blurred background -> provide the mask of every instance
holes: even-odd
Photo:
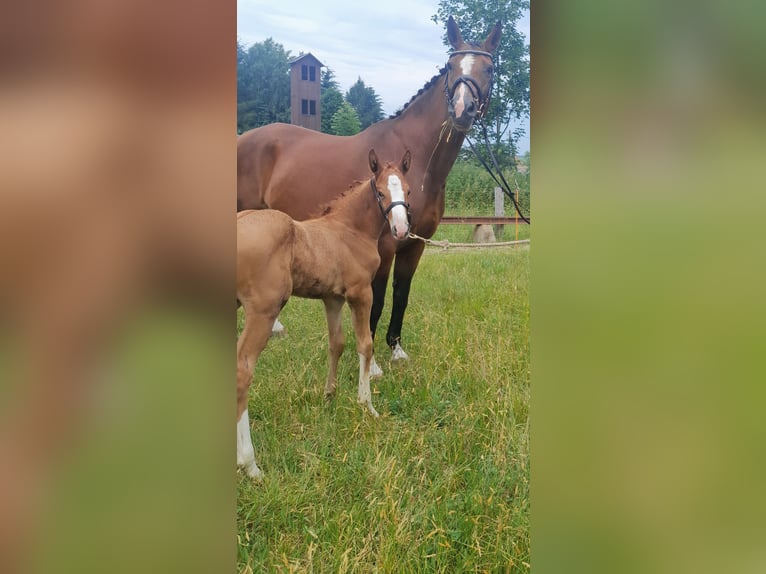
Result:
[[[236,82],[234,3],[76,0],[65,4],[44,0],[3,5],[0,16],[0,419],[0,572],[212,572],[232,569],[234,561],[234,253]]]
[[[0,22],[0,471],[0,572],[216,572],[234,569],[233,385],[234,375],[233,284],[236,102],[235,3],[77,0],[66,4],[42,0],[3,6]],[[539,2],[531,5],[533,176],[535,223],[532,263],[532,563],[539,572],[763,572],[764,566],[764,334],[761,166],[764,155],[764,8],[757,2]]]
[[[532,4],[532,149],[536,166],[532,179],[535,219],[531,282],[532,422],[532,555],[534,570],[542,572],[757,572],[765,569],[764,533],[763,380],[764,271],[761,233],[765,203],[761,171],[766,150],[763,100],[766,65],[763,33],[764,5],[752,2],[649,2],[540,2]]]

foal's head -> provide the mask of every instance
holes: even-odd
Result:
[[[461,132],[467,132],[471,127],[475,118],[483,116],[489,103],[493,81],[494,70],[492,53],[498,46],[501,35],[501,25],[499,21],[481,44],[468,43],[463,40],[460,29],[450,15],[447,28],[448,39],[454,50],[450,56],[447,65],[447,73],[445,81],[445,89],[451,121],[454,127]]]
[[[369,153],[369,165],[374,175],[372,182],[372,188],[375,193],[382,216],[389,224],[392,236],[398,240],[406,239],[410,229],[409,206],[406,199],[410,192],[410,188],[404,176],[410,168],[411,158],[410,150],[406,151],[398,167],[391,162],[381,165],[374,150],[372,148]]]

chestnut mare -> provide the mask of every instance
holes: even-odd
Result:
[[[369,165],[374,175],[371,180],[356,183],[351,190],[328,205],[323,216],[298,223],[282,212],[273,210],[244,211],[237,215],[237,296],[245,310],[245,325],[237,344],[237,461],[252,478],[261,478],[261,473],[255,462],[247,410],[248,392],[257,360],[268,341],[274,321],[291,294],[305,298],[320,299],[324,302],[329,336],[329,369],[324,396],[331,396],[335,393],[337,364],[344,347],[341,310],[345,301],[350,305],[360,362],[358,394],[358,402],[366,406],[373,416],[379,416],[372,404],[369,381],[372,356],[372,338],[369,324],[372,299],[371,281],[381,261],[377,249],[378,240],[387,222],[394,241],[406,238],[409,232],[408,204],[404,201],[410,190],[404,176],[410,168],[411,154],[406,150],[399,169],[390,162],[380,166],[374,150],[369,150]]]
[[[477,116],[482,117],[488,104],[493,80],[493,52],[500,41],[501,27],[499,21],[481,44],[465,43],[456,22],[450,17],[447,27],[448,38],[453,49],[445,68],[427,83],[396,116],[376,123],[354,136],[334,136],[287,124],[273,124],[251,130],[241,135],[237,143],[238,210],[270,208],[283,211],[299,221],[305,219],[352,181],[363,178],[362,167],[366,150],[373,148],[386,157],[399,157],[407,147],[412,151],[413,162],[407,178],[412,194],[411,200],[412,232],[429,239],[435,232],[444,212],[446,178],[458,156],[466,134]],[[408,358],[400,344],[402,324],[413,276],[425,247],[421,240],[409,239],[399,242],[388,234],[381,234],[378,246],[381,262],[373,281],[373,301],[370,322],[373,337],[383,308],[388,277],[393,263],[393,306],[386,339],[395,360]],[[373,358],[373,376],[382,374]]]

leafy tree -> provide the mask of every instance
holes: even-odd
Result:
[[[522,132],[518,129],[511,129],[512,120],[528,117],[530,108],[529,47],[525,43],[524,36],[515,28],[515,24],[529,7],[529,0],[440,0],[437,11],[431,20],[445,25],[450,15],[458,22],[465,40],[481,41],[498,20],[502,23],[502,36],[494,58],[495,77],[491,102],[483,122],[488,131],[488,136],[501,167],[515,169],[516,144]],[[444,44],[449,46],[445,31]],[[475,127],[472,133],[477,134]]]
[[[344,101],[338,82],[334,78],[334,73],[330,68],[326,68],[321,75],[321,95],[320,99],[321,113],[321,131],[325,133],[332,133],[332,119],[335,114],[340,108]]]
[[[289,68],[290,52],[284,50],[283,46],[268,38],[263,42],[254,44],[247,49],[237,40],[237,128],[239,133],[270,123],[290,121],[290,91]]]
[[[361,78],[358,78],[357,82],[349,88],[345,96],[346,101],[356,110],[360,121],[361,129],[365,129],[370,125],[383,119],[382,102],[380,97],[375,92],[373,88],[365,85]]]
[[[344,101],[339,109],[333,116],[331,122],[331,133],[338,135],[353,135],[357,133],[361,130],[359,117],[356,111],[348,102]]]

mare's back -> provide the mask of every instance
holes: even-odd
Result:
[[[340,195],[353,181],[369,178],[367,134],[363,133],[352,136],[335,136],[287,124],[272,124],[247,132],[238,137],[238,209],[262,209],[267,207],[285,212],[297,220],[304,220],[316,215],[317,207]]]

